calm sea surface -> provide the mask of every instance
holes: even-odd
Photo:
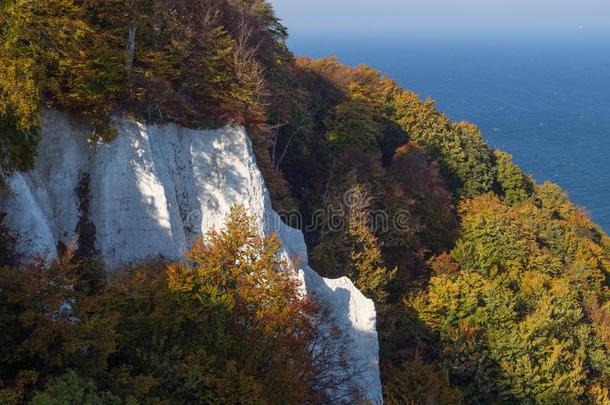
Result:
[[[289,44],[295,54],[316,57],[335,55],[343,62],[352,65],[366,63],[377,68],[423,98],[430,97],[437,100],[439,109],[455,120],[468,120],[478,125],[491,145],[511,153],[518,164],[540,182],[548,180],[560,184],[577,204],[586,208],[590,214],[606,231],[610,231],[610,36],[576,32],[572,34],[537,36],[440,35],[436,37],[411,35],[386,36],[378,38],[365,34],[350,36],[294,34]]]

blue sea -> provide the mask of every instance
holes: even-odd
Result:
[[[423,98],[431,97],[437,101],[438,108],[454,120],[467,120],[478,125],[491,145],[511,153],[518,164],[538,181],[551,181],[563,186],[575,203],[585,208],[598,224],[610,232],[610,33],[592,32],[582,29],[571,32],[551,33],[437,33],[429,35],[418,33],[376,35],[372,33],[329,34],[293,33],[289,44],[294,53],[316,58],[335,54],[341,62],[351,65],[365,63],[377,68]]]

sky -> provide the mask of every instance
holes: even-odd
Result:
[[[359,32],[372,30],[389,32],[428,29],[561,29],[602,29],[610,27],[610,0],[270,0],[279,16],[291,32],[314,31],[338,31]]]

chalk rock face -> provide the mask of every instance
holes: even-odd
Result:
[[[84,219],[93,225],[95,248],[110,268],[157,258],[177,259],[184,255],[194,238],[213,228],[220,229],[232,206],[240,202],[257,218],[262,233],[276,233],[283,242],[284,254],[294,259],[306,290],[328,304],[334,319],[350,338],[349,349],[352,360],[349,368],[359,371],[357,382],[361,390],[372,403],[382,403],[378,364],[378,347],[374,302],[364,297],[348,278],[332,280],[322,278],[308,266],[306,246],[301,232],[285,225],[273,209],[261,174],[256,164],[249,139],[243,128],[230,127],[214,130],[191,130],[176,125],[148,126],[124,117],[114,119],[119,135],[111,144],[93,144],[87,141],[88,128],[73,122],[66,114],[48,110],[44,116],[43,133],[35,169],[28,173],[16,173],[7,180],[12,192],[0,202],[0,209],[7,213],[6,224],[20,236],[18,250],[28,256],[56,257],[58,242],[68,244],[76,239],[78,223]]]

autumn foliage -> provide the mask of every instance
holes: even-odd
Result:
[[[174,121],[186,126],[217,125],[228,123],[256,125],[265,121],[266,100],[269,96],[267,81],[290,58],[284,43],[286,32],[274,15],[270,5],[262,1],[207,0],[198,2],[186,1],[142,0],[81,1],[67,0],[7,0],[0,7],[0,129],[9,136],[0,138],[2,151],[1,168],[6,171],[31,167],[37,132],[42,122],[42,109],[48,106],[72,111],[92,126],[92,136],[106,140],[111,139],[115,132],[110,117],[113,112],[127,111],[145,120],[157,122]]]
[[[334,59],[294,58],[286,46],[287,31],[264,0],[39,0],[6,0],[0,4],[0,198],[5,189],[1,180],[13,170],[26,170],[34,164],[44,107],[59,108],[90,125],[92,140],[113,140],[112,114],[130,114],[146,122],[174,122],[191,127],[238,124],[247,126],[275,208],[300,213],[304,230],[313,266],[325,277],[349,276],[376,304],[382,378],[386,404],[443,403],[610,403],[610,238],[555,184],[538,185],[503,152],[489,148],[475,124],[451,121],[431,100],[424,100],[368,66],[347,67]],[[15,237],[0,225],[0,390],[0,402],[71,403],[307,403],[342,400],[328,397],[330,387],[353,393],[351,377],[336,379],[349,360],[343,338],[320,303],[305,297],[275,237],[261,238],[247,214],[238,208],[228,218],[227,228],[197,242],[184,262],[147,264],[108,278],[96,259],[69,256],[56,263],[39,262],[16,270]]]
[[[274,236],[263,238],[256,229],[252,218],[239,206],[229,216],[225,230],[211,233],[195,244],[184,262],[141,266],[101,283],[94,289],[82,281],[90,269],[81,265],[70,256],[46,266],[43,262],[20,269],[4,267],[0,273],[0,319],[3,343],[0,352],[0,397],[3,402],[18,403],[31,399],[38,401],[60,401],[66,398],[79,402],[87,398],[106,398],[114,403],[150,401],[162,403],[303,403],[333,400],[332,393],[352,386],[350,373],[338,377],[337,371],[344,368],[349,355],[344,350],[346,341],[332,323],[325,310],[311,296],[305,297],[290,264],[280,254],[280,244]]]
[[[607,335],[603,326],[607,323],[608,283],[607,238],[577,209],[568,202],[556,206],[562,194],[548,198],[555,186],[543,185],[538,188],[539,199],[510,206],[494,196],[486,195],[463,203],[460,208],[462,220],[461,236],[451,254],[456,262],[451,271],[438,272],[430,281],[430,288],[414,304],[422,320],[440,335],[441,352],[438,363],[449,372],[450,380],[464,387],[466,398],[472,402],[492,402],[504,400],[515,402],[552,403],[567,401],[601,403],[608,401],[607,392],[609,351],[606,345]]]

